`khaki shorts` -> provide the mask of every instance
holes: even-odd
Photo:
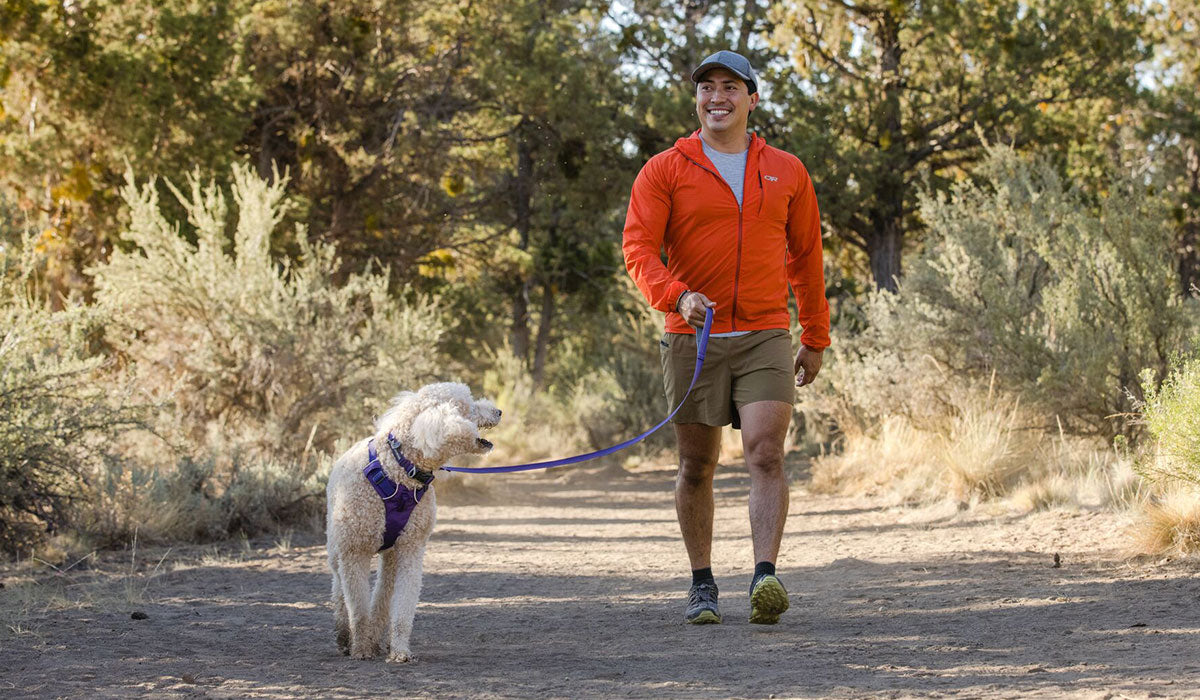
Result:
[[[766,400],[781,401],[792,405],[795,395],[795,378],[790,334],[785,328],[749,332],[744,336],[709,338],[704,366],[686,402],[671,421],[675,423],[698,423],[714,426],[732,424],[735,429],[740,428],[738,409],[747,404]],[[696,354],[696,335],[666,333],[660,343],[660,352],[664,375],[664,385],[669,411],[679,404],[690,384],[694,373]]]

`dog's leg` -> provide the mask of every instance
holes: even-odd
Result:
[[[384,629],[389,623],[392,616],[391,612],[399,559],[398,548],[394,547],[380,554],[380,566],[372,594],[371,609],[371,621],[376,627],[374,638],[380,640],[381,652],[387,652]]]
[[[328,561],[332,572],[332,587],[331,598],[334,614],[334,622],[337,647],[342,654],[346,655],[350,654],[350,642],[351,638],[349,618],[343,588],[343,583],[338,572],[337,559],[331,556]]]
[[[391,608],[390,653],[387,658],[387,662],[402,663],[416,660],[409,648],[409,643],[422,582],[424,547],[423,543],[410,556],[398,557],[398,566]]]
[[[378,652],[378,638],[369,616],[370,590],[369,572],[372,554],[340,553],[338,568],[343,585],[343,594],[349,619],[351,636],[350,655],[357,659],[366,659],[374,657]]]

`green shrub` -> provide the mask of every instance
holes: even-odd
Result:
[[[46,535],[72,526],[73,507],[88,498],[90,477],[102,470],[116,437],[139,423],[135,409],[127,406],[128,394],[120,384],[105,377],[102,358],[88,352],[89,340],[103,319],[97,310],[67,300],[63,311],[52,311],[48,303],[36,297],[29,276],[34,266],[31,242],[27,239],[20,251],[5,250],[0,281],[0,399],[0,551],[10,554],[27,553]]]
[[[808,393],[807,409],[829,415],[845,433],[873,431],[888,416],[899,414],[919,426],[939,422],[939,415],[953,410],[947,391],[991,384],[1030,403],[1033,412],[1073,433],[1110,436],[1128,428],[1141,389],[1136,377],[1149,367],[1154,385],[1165,377],[1170,357],[1184,348],[1189,326],[1187,302],[1178,295],[1170,244],[1172,233],[1163,206],[1136,173],[1114,177],[1109,191],[1094,204],[1082,193],[1068,188],[1044,159],[1023,159],[1007,148],[994,147],[980,171],[980,182],[965,182],[948,195],[921,197],[920,214],[930,229],[925,250],[909,268],[898,295],[882,292],[871,295],[863,307],[864,331],[849,337],[839,336],[835,355],[816,392]]]
[[[1153,375],[1147,373],[1144,377],[1145,402],[1141,406],[1144,421],[1155,442],[1153,453],[1141,465],[1142,473],[1149,478],[1182,480],[1200,486],[1200,359],[1194,358],[1182,363],[1173,370],[1161,387],[1156,387]]]
[[[98,302],[113,319],[106,337],[119,355],[131,361],[138,386],[165,405],[158,430],[189,455],[202,461],[213,455],[226,470],[234,453],[266,462],[291,462],[307,450],[328,451],[337,437],[366,433],[373,412],[380,411],[392,394],[438,377],[439,359],[435,349],[443,328],[435,299],[390,295],[387,271],[343,275],[332,245],[309,241],[303,229],[295,231],[296,261],[272,256],[272,234],[286,212],[285,178],[276,176],[273,184],[256,177],[247,166],[234,166],[231,188],[237,214],[232,217],[222,190],[192,174],[186,193],[165,182],[187,214],[191,232],[169,222],[161,210],[154,181],[138,187],[131,172],[121,193],[129,209],[129,227],[121,236],[130,251],[115,251],[110,260],[94,269]]]

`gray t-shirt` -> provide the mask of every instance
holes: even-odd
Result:
[[[743,188],[748,150],[732,154],[720,152],[710,146],[701,139],[704,153],[716,167],[718,172],[731,188],[736,198],[739,208],[741,208],[743,200]]]
[[[724,153],[714,149],[701,139],[704,153],[716,167],[718,172],[731,188],[736,198],[739,208],[741,208],[743,200],[743,189],[746,163],[748,150],[732,154]],[[735,337],[747,334],[748,330],[723,333],[714,333],[709,337]]]

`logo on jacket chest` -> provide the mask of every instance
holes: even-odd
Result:
[[[774,182],[778,181],[778,177],[769,175],[763,175],[763,178],[768,181],[773,182]]]

